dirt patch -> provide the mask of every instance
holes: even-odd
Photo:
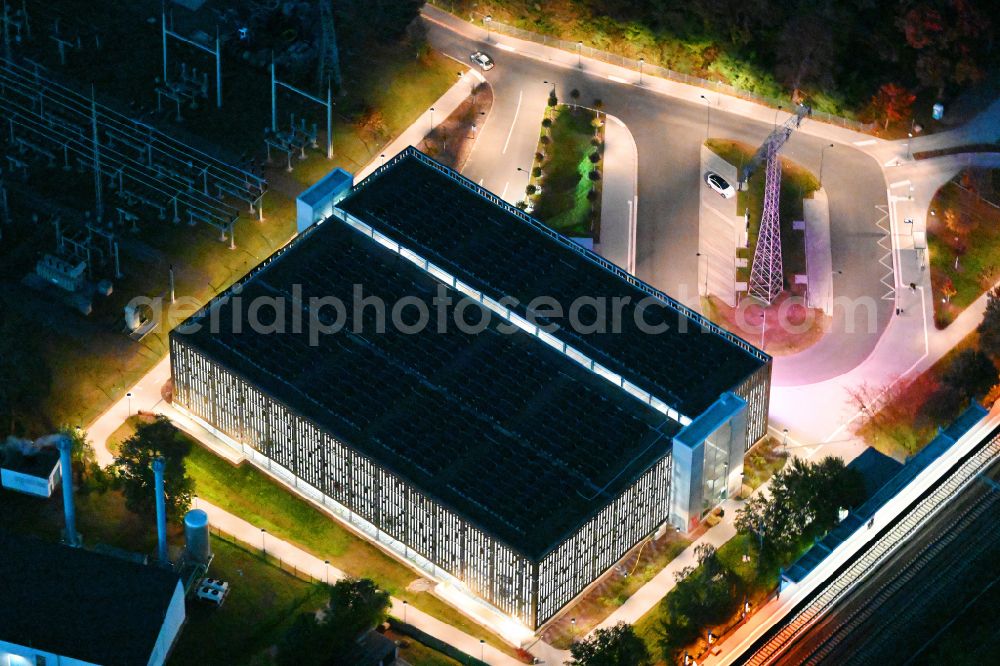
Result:
[[[473,148],[477,134],[483,125],[493,103],[492,87],[484,83],[479,83],[472,91],[469,97],[451,114],[431,131],[416,147],[443,164],[460,172],[463,168]]]

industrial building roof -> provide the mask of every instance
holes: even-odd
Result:
[[[540,558],[605,506],[669,451],[678,424],[534,337],[493,316],[481,332],[451,324],[439,328],[434,297],[441,295],[454,301],[442,309],[448,323],[458,316],[472,326],[489,315],[489,309],[445,286],[399,254],[334,218],[310,229],[241,284],[239,298],[220,298],[213,306],[220,325],[175,337],[195,348],[476,525],[529,558]],[[357,284],[365,297],[377,296],[390,306],[406,298],[423,303],[431,314],[430,327],[410,335],[389,321],[381,333],[373,306],[356,313],[351,301]],[[326,325],[334,324],[335,309],[309,310],[312,297],[333,297],[347,304],[340,332],[321,335],[311,345],[306,324],[296,333],[295,320],[307,322],[313,313]],[[272,324],[286,331],[278,335],[251,330],[247,310],[258,296],[283,298],[287,306]],[[417,305],[402,310],[406,325],[415,324]],[[233,313],[242,316],[242,330],[234,333]],[[211,321],[202,310],[201,322]]]
[[[86,662],[111,666],[146,664],[151,655],[179,580],[177,575],[165,570],[0,530],[0,588],[2,595],[0,606],[0,640],[74,658]]]
[[[497,299],[504,296],[518,299],[517,310],[524,314],[534,299],[549,296],[560,304],[565,316],[578,297],[597,299],[611,314],[615,299],[621,299],[620,330],[586,332],[582,326],[578,332],[566,325],[568,319],[554,320],[538,317],[539,322],[560,325],[556,336],[692,419],[724,393],[734,388],[770,359],[767,355],[566,238],[555,233],[479,186],[409,147],[359,184],[338,206],[459,278]],[[595,323],[593,309],[580,302],[579,319],[584,326]],[[643,331],[637,321],[645,321],[651,329],[665,324],[667,329],[659,334]]]

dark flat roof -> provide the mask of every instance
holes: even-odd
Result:
[[[30,537],[24,537],[0,530],[0,640],[31,647],[98,664],[129,666],[147,665],[180,578],[168,571]]]
[[[482,188],[410,147],[363,181],[338,206],[491,297],[513,296],[522,314],[535,297],[555,297],[567,314],[574,299],[583,296],[604,299],[610,312],[612,299],[626,297],[630,300],[621,313],[621,332],[576,333],[562,319],[556,336],[693,419],[724,393],[732,389],[769,361],[769,357],[662,294],[658,295],[666,303],[645,308],[644,319],[651,325],[665,324],[670,328],[661,334],[644,333],[636,323],[636,306],[654,290],[640,283],[630,283],[620,269],[606,267],[607,262],[529,218]],[[583,307],[580,319],[587,324],[593,310]]]
[[[460,515],[529,558],[540,558],[603,508],[669,451],[677,423],[527,333],[498,331],[498,315],[481,333],[465,332],[451,324],[438,331],[433,300],[441,283],[402,257],[340,221],[332,218],[310,229],[241,283],[241,299],[215,299],[220,330],[212,332],[207,324],[194,334],[171,333],[177,340],[195,348]],[[420,300],[432,314],[430,329],[408,335],[390,323],[377,333],[374,308],[366,308],[359,318],[351,306],[354,284],[391,305],[404,297]],[[318,345],[310,345],[307,325],[295,333],[294,318],[310,321],[305,309],[312,297],[335,297],[347,304],[343,330],[318,337]],[[287,305],[279,319],[287,331],[278,335],[252,331],[247,310],[257,296],[285,297]],[[479,322],[488,310],[449,288],[444,293],[455,301],[445,309],[449,323],[461,302],[467,323]],[[233,332],[233,312],[242,315],[242,332]],[[321,321],[332,324],[333,308],[329,308]],[[414,308],[405,310],[409,324],[416,317]],[[197,317],[208,324],[205,309]]]
[[[32,454],[25,454],[11,446],[5,449],[0,443],[0,467],[25,474],[41,478],[47,478],[53,471],[59,460],[59,451],[53,448],[43,448]]]

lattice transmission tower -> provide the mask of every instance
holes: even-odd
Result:
[[[774,130],[759,148],[744,170],[743,181],[744,186],[754,170],[766,158],[766,180],[762,216],[753,258],[749,287],[750,295],[769,305],[778,297],[783,289],[783,272],[779,209],[780,199],[781,167],[780,151],[793,132],[801,123],[801,118],[809,113],[809,107],[800,104],[795,114]]]

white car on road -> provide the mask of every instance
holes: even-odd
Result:
[[[495,65],[493,59],[485,53],[480,51],[476,51],[470,55],[470,58],[473,63],[477,65],[484,71],[491,70]]]
[[[723,178],[715,172],[710,171],[705,175],[705,180],[709,187],[724,198],[728,199],[735,196],[736,190]]]

